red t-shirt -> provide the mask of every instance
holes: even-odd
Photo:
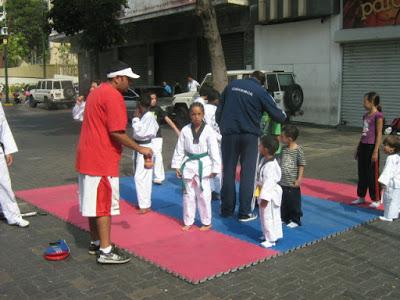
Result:
[[[123,97],[119,91],[107,83],[104,83],[90,93],[87,99],[82,127],[77,152],[76,165],[76,169],[79,173],[94,176],[119,176],[119,163],[122,151],[122,146],[111,139],[110,133],[117,131],[125,131],[127,124],[127,112]]]

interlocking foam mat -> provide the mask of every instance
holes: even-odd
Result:
[[[202,233],[196,226],[188,232],[182,231],[182,204],[181,183],[172,172],[167,174],[166,180],[162,186],[153,186],[152,205],[153,211],[145,215],[139,215],[136,206],[136,194],[133,178],[129,177],[121,178],[120,185],[121,198],[127,201],[121,201],[121,216],[113,217],[112,226],[112,236],[113,242],[138,257],[145,260],[178,277],[195,284],[256,264],[277,255],[297,249],[327,238],[373,220],[382,213],[377,210],[345,204],[353,199],[355,189],[353,186],[306,178],[302,186],[303,197],[302,202],[304,215],[302,220],[303,226],[291,229],[284,226],[284,238],[278,241],[275,247],[268,249],[260,247],[258,239],[262,235],[258,219],[247,223],[239,223],[236,218],[219,218],[219,201],[213,201],[213,229]],[[87,220],[79,214],[77,189],[76,185],[61,186],[22,191],[16,193],[18,197],[84,230],[88,230]],[[197,219],[196,224],[201,225]]]

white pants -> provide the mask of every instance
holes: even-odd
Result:
[[[281,218],[280,207],[275,205],[272,201],[268,201],[268,204],[266,208],[262,208],[260,204],[261,201],[259,199],[259,211],[261,226],[262,231],[266,240],[267,241],[272,243],[283,237]]]
[[[163,163],[162,150],[163,142],[163,138],[159,137],[152,139],[152,146],[154,161],[154,180],[160,181],[161,182],[165,180],[165,175]]]
[[[144,166],[144,156],[138,152],[134,152],[133,157],[134,174],[134,178],[136,189],[138,204],[140,209],[150,208],[151,206],[152,183],[153,169],[146,169]],[[145,144],[140,146],[149,147],[152,144]]]
[[[184,179],[185,186],[185,190],[183,196],[183,220],[185,225],[188,226],[193,225],[195,220],[196,210],[196,201],[198,207],[201,223],[206,226],[211,224],[212,217],[211,204],[211,199],[210,178],[202,178],[202,184],[203,190],[201,190],[199,178],[197,176],[190,180]]]
[[[383,195],[384,213],[384,217],[388,218],[395,219],[399,217],[400,203],[400,189],[387,188],[386,187]]]
[[[101,176],[94,176],[82,174],[79,174],[79,193],[80,211],[84,217],[94,217],[118,215],[120,214],[119,201],[119,177]]]
[[[212,177],[210,181],[211,187],[211,191],[216,193],[220,194],[222,185],[222,169],[221,167],[221,172],[217,174],[213,179]],[[219,142],[219,149],[220,157],[222,157],[221,146]]]
[[[7,166],[3,151],[0,148],[0,211],[2,211],[6,219],[9,224],[13,224],[20,220],[21,218],[20,210],[17,203],[11,184],[11,180],[9,175],[8,166]]]

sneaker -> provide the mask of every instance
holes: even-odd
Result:
[[[154,184],[161,185],[163,184],[163,181],[162,180],[154,179],[153,182]]]
[[[90,255],[94,255],[98,254],[100,250],[100,246],[95,244],[91,242],[88,248],[88,252]]]
[[[298,224],[294,222],[289,222],[291,223],[287,224],[287,227],[291,228],[295,228],[299,226]]]
[[[374,201],[368,206],[371,208],[378,208],[380,205],[380,201]]]
[[[379,216],[379,219],[382,221],[392,222],[394,220],[391,218],[387,218],[383,216]]]
[[[220,194],[216,192],[212,192],[212,198],[211,196],[212,200],[216,201],[220,200]]]
[[[17,222],[9,224],[11,225],[20,226],[18,227],[24,228],[29,226],[30,224],[30,222],[22,218],[20,218]]]
[[[355,200],[350,203],[356,205],[357,204],[361,204],[365,203],[365,199],[361,198],[359,198]]]
[[[123,264],[128,262],[132,259],[131,258],[127,253],[125,253],[120,249],[115,246],[112,246],[110,253],[105,253],[100,250],[97,258],[97,262],[101,264]]]
[[[267,241],[266,240],[266,239],[264,235],[261,236],[257,239],[261,242]]]
[[[243,215],[239,216],[238,220],[241,222],[247,222],[252,221],[256,219],[257,219],[257,215],[253,213],[251,213],[247,215]]]
[[[265,248],[269,248],[274,246],[276,245],[275,242],[273,242],[265,241],[260,244],[260,245]]]

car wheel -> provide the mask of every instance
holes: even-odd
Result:
[[[180,106],[175,107],[174,112],[175,110],[175,123],[178,128],[181,129],[190,122],[189,113],[188,108],[187,107],[183,105],[178,105]]]
[[[299,111],[303,103],[303,92],[301,88],[298,84],[295,84],[290,86],[285,89],[284,99],[284,103],[287,110],[288,110],[292,113]]]
[[[29,102],[29,106],[32,108],[36,108],[38,103],[37,102],[32,95],[31,97],[30,95]]]

